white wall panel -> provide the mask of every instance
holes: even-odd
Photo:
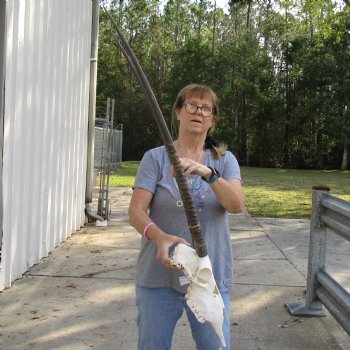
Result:
[[[6,7],[6,60],[3,167],[3,227],[2,264],[0,274],[0,290],[10,286],[12,282],[84,224],[84,210],[88,108],[91,20],[92,0],[8,0]]]

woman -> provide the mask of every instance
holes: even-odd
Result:
[[[185,308],[197,349],[202,350],[218,350],[221,346],[221,341],[208,323],[199,323],[187,305],[184,297],[187,287],[183,274],[172,265],[169,256],[169,248],[179,243],[189,244],[191,240],[183,205],[165,147],[161,146],[146,152],[141,162],[137,175],[129,209],[130,224],[143,235],[142,246],[138,261],[136,276],[136,301],[138,310],[139,350],[162,350],[171,349],[172,336],[177,322]],[[240,213],[244,206],[244,195],[241,183],[239,166],[235,157],[222,146],[217,147],[211,136],[218,119],[218,97],[208,86],[190,84],[180,91],[173,107],[173,122],[178,128],[178,137],[174,144],[191,192],[208,250],[208,254],[212,264],[214,276],[224,302],[227,316],[224,322],[223,330],[228,350],[230,342],[230,305],[229,294],[233,287],[233,259],[227,213]]]

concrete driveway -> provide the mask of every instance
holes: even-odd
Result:
[[[115,188],[110,191],[112,202],[112,215],[107,227],[98,227],[88,224],[30,270],[10,288],[0,293],[0,349],[8,350],[41,349],[79,350],[88,349],[124,350],[137,349],[136,308],[134,294],[134,277],[141,236],[128,225],[127,210],[132,190],[128,188]],[[308,252],[309,230],[309,220],[254,218],[245,212],[238,215],[231,215],[232,242],[235,253],[235,290],[231,297],[232,311],[232,340],[231,349],[239,350],[328,349],[350,349],[350,338],[330,314],[323,318],[298,318],[290,316],[284,306],[286,302],[304,301]],[[328,246],[327,260],[328,272],[350,291],[350,244],[330,234]],[[179,322],[174,335],[173,350],[190,350],[195,348],[190,332],[187,320],[184,316]]]

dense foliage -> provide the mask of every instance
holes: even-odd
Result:
[[[227,12],[220,8],[216,8],[214,0],[150,0],[114,1],[110,0],[109,8],[134,50],[148,78],[167,121],[171,119],[171,107],[177,93],[183,86],[191,82],[203,83],[213,87],[220,99],[220,119],[216,131],[216,138],[228,144],[229,148],[238,157],[240,164],[249,166],[322,169],[331,168],[349,168],[348,150],[350,137],[350,114],[349,110],[350,86],[350,7],[345,1],[319,0],[287,0],[227,1]],[[98,99],[114,98],[116,102],[116,123],[124,124],[123,160],[138,160],[147,149],[162,144],[146,101],[125,59],[114,43],[115,34],[105,13],[101,10],[98,75]]]

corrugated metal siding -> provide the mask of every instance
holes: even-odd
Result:
[[[6,12],[6,62],[3,167],[3,224],[2,265],[0,276],[0,289],[10,286],[11,282],[19,277],[33,265],[84,224],[84,211],[87,133],[92,0],[8,0]]]

